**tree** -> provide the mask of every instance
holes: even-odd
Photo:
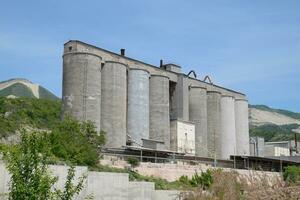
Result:
[[[101,147],[105,142],[105,136],[104,132],[100,132],[100,134],[98,134],[92,122],[78,122],[77,120],[70,118],[65,118],[57,127],[53,129],[52,134],[50,134],[51,152],[57,157],[70,162],[73,164],[81,165],[94,166],[98,164]]]
[[[8,170],[11,175],[9,198],[11,200],[40,200],[55,199],[70,200],[74,195],[79,193],[83,186],[84,177],[80,177],[79,183],[75,186],[71,183],[75,175],[73,166],[69,170],[64,192],[59,190],[53,191],[51,189],[58,179],[50,174],[47,163],[50,154],[49,141],[47,133],[36,132],[30,133],[22,130],[20,144],[13,146],[4,152],[4,159]]]

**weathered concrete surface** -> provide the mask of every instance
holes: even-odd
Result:
[[[128,104],[127,115],[127,133],[129,134],[130,138],[133,142],[132,145],[137,146],[143,145],[142,139],[149,139],[149,72],[139,69],[130,69],[128,73],[128,96],[127,100]]]
[[[155,191],[154,184],[155,183],[149,182],[129,182],[128,187],[128,199],[133,200],[151,200],[153,199],[152,196],[154,189]]]
[[[74,200],[82,200],[88,197],[92,197],[96,200],[144,200],[161,199],[172,200],[174,199],[171,194],[176,193],[175,191],[159,191],[155,193],[154,183],[150,182],[129,182],[128,174],[124,173],[114,173],[98,172],[88,171],[86,167],[75,167],[75,177],[73,182],[74,184],[78,183],[79,178],[86,174],[87,177],[84,183],[84,187],[79,195],[75,196]],[[66,181],[67,174],[69,167],[61,165],[50,165],[49,170],[53,176],[58,176],[58,181],[53,187],[62,190]],[[7,200],[8,198],[10,176],[3,163],[0,163],[0,200]]]
[[[207,132],[207,92],[205,88],[199,87],[192,87],[194,86],[190,87],[189,96],[189,120],[195,124],[195,152],[197,156],[201,156],[204,157],[208,155],[207,146],[207,137],[208,139]]]
[[[282,180],[281,174],[278,172],[269,172],[250,170],[233,169],[227,168],[215,168],[211,166],[203,164],[193,165],[182,164],[156,163],[142,163],[137,167],[135,168],[140,174],[150,176],[160,177],[169,181],[174,181],[179,179],[183,174],[191,178],[195,173],[195,171],[199,173],[208,169],[221,169],[226,172],[226,171],[230,171],[237,172],[239,176],[245,178],[249,184],[254,180],[259,181],[267,181],[269,185],[275,184],[278,180]]]
[[[208,130],[207,134],[207,138],[208,156],[211,157],[215,157],[220,158],[221,156],[221,112],[220,107],[221,93],[220,93],[216,91],[207,91],[207,126]]]
[[[54,177],[58,177],[58,181],[55,183],[54,188],[57,189],[63,190],[67,175],[69,167],[61,165],[50,165],[49,167],[49,171],[52,175]],[[9,191],[9,187],[10,175],[5,167],[5,166],[0,160],[0,195],[3,194],[7,194]],[[75,175],[73,183],[76,184],[78,183],[80,177],[84,176],[82,175],[87,175],[87,167],[76,167],[75,170]],[[75,196],[75,199],[83,199],[87,195],[86,191],[87,181],[84,182],[85,187],[83,189],[79,194]],[[6,199],[7,196],[2,198],[2,199]],[[0,198],[1,199],[1,195]]]
[[[193,155],[195,155],[195,126],[193,123],[176,120],[171,120],[171,135],[170,139],[171,143],[170,146],[172,151]]]
[[[63,117],[69,115],[79,120],[84,121],[90,120],[94,123],[98,131],[100,130],[100,121],[101,99],[101,65],[102,59],[98,56],[93,54],[81,52],[72,52],[65,53],[63,57],[63,88],[62,101],[63,99],[62,113]]]
[[[235,122],[235,102],[234,97],[230,96],[222,96],[221,99],[221,158],[224,159],[230,159],[230,155],[236,155],[236,134],[235,129],[236,131]]]
[[[56,177],[59,177],[58,181],[56,182],[55,187],[60,189],[63,190],[64,188],[65,183],[67,179],[67,176],[69,167],[61,165],[50,165],[49,168],[50,172]],[[78,184],[79,180],[80,177],[85,176],[88,174],[88,169],[87,167],[77,166],[75,169],[75,177],[73,181],[74,184]],[[85,199],[83,198],[87,195],[86,192],[86,186],[79,194],[78,196],[77,194],[75,199]],[[84,183],[85,187],[87,184],[87,180],[85,180]]]
[[[178,75],[178,79],[177,84],[176,83],[174,94],[171,103],[172,103],[171,108],[172,112],[171,113],[171,119],[177,119],[185,121],[188,121],[189,119],[189,94],[187,77],[183,75]]]
[[[93,172],[89,172],[88,177],[88,179],[87,194],[91,194],[94,198],[94,199],[101,200],[127,200],[128,198],[128,174],[118,173]]]
[[[0,195],[3,194],[8,193],[9,189],[9,183],[8,185],[10,178],[10,176],[7,170],[6,169],[4,164],[0,162]]]
[[[152,199],[155,200],[179,200],[180,195],[180,191],[172,190],[167,191],[165,190],[155,190],[154,192],[153,190]]]
[[[235,102],[235,108],[236,134],[236,138],[237,154],[240,155],[250,155],[249,138],[249,126],[248,105],[248,101],[245,99],[236,99]]]
[[[162,76],[153,76],[153,74],[150,78],[150,131],[149,138],[154,140],[163,141],[165,144],[165,148],[168,149],[170,148],[170,127],[169,104],[169,81],[168,77]]]
[[[127,68],[124,64],[116,62],[106,62],[103,68],[102,67],[101,78],[102,82],[101,91],[102,96],[101,101],[101,129],[106,132],[106,146],[109,147],[120,148],[126,145],[126,128],[127,94],[127,77],[126,72]]]

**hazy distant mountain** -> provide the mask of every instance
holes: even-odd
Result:
[[[41,99],[45,99],[58,100],[59,98],[49,91],[43,87],[28,80],[24,79],[16,78],[17,79],[12,79],[5,81],[0,82],[0,97],[6,97],[11,98],[24,97]]]
[[[250,105],[250,111],[249,109],[250,117],[250,121],[251,125],[260,126],[260,125],[269,124],[281,125],[292,124],[300,124],[300,113],[297,113],[281,109],[276,109],[263,105]]]
[[[250,134],[250,135],[255,136],[259,136],[264,137],[266,141],[272,141],[289,140],[294,139],[294,133],[300,133],[300,113],[297,113],[281,109],[276,109],[263,105],[249,105],[249,110]]]

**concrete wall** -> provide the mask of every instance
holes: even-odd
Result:
[[[265,145],[264,138],[260,137],[251,137],[250,140],[250,155],[254,156],[258,156],[263,157],[264,155],[264,151]]]
[[[207,129],[208,127],[207,136],[207,141],[208,153],[209,157],[213,157],[215,156],[218,158],[222,157],[221,156],[221,112],[220,107],[221,93],[220,93],[216,91],[207,91]]]
[[[237,155],[249,155],[250,153],[249,140],[249,124],[248,105],[248,101],[244,99],[235,99],[235,112],[236,132],[236,137]]]
[[[208,169],[221,169],[224,171],[232,171],[238,173],[240,177],[246,178],[249,182],[250,185],[251,180],[264,181],[268,181],[269,185],[276,184],[278,180],[282,180],[281,174],[278,172],[267,172],[251,170],[232,169],[226,168],[215,168],[208,165],[203,164],[193,165],[182,164],[180,163],[176,164],[164,163],[166,164],[160,163],[141,163],[136,169],[139,173],[144,175],[160,177],[169,181],[174,181],[179,179],[183,174],[191,178],[195,173],[195,171],[199,173]]]
[[[192,123],[176,120],[171,120],[171,150],[174,151],[182,153],[194,155],[195,153],[195,125]]]
[[[151,200],[154,198],[152,197],[155,189],[154,184],[155,183],[147,182],[129,182],[128,189],[128,199],[133,200]]]
[[[55,183],[54,188],[57,189],[63,190],[66,181],[68,170],[69,169],[67,166],[57,165],[50,165],[49,167],[49,171],[53,176],[54,177],[58,177],[58,181]],[[1,200],[1,195],[6,194],[9,192],[9,187],[10,175],[6,169],[4,164],[3,164],[0,159],[0,198]],[[84,176],[82,175],[87,175],[88,173],[87,167],[76,167],[75,170],[75,177],[73,183],[76,184],[78,183],[80,177]],[[77,199],[84,199],[84,198],[87,194],[86,187],[74,198]],[[85,187],[87,185],[87,181],[85,181],[84,183]],[[2,199],[6,199],[8,198],[4,198]]]
[[[235,117],[235,101],[233,97],[231,96],[222,96],[221,99],[221,158],[224,159],[230,159],[230,155],[235,155],[236,153],[236,146]]]
[[[149,139],[149,74],[147,71],[139,69],[130,69],[128,73],[128,101],[127,124],[127,132],[133,141],[132,145],[142,144],[142,139]]]
[[[178,78],[177,83],[175,87],[174,95],[174,99],[171,106],[173,111],[172,115],[172,119],[177,119],[185,121],[188,121],[189,119],[189,91],[188,78],[183,75],[179,75]]]
[[[155,190],[154,192],[153,190],[152,196],[153,200],[169,200],[173,199],[180,200],[180,193],[179,191],[171,190],[165,191],[167,190]]]
[[[99,132],[100,128],[100,120],[101,98],[101,57],[93,54],[87,53],[70,52],[63,55],[63,92],[62,97],[63,103],[62,112],[62,116],[70,115],[80,120],[85,121],[89,120],[93,121]]]
[[[101,129],[106,132],[106,147],[112,147],[119,148],[126,145],[126,128],[127,94],[127,78],[126,65],[116,62],[106,62],[102,70],[102,84],[101,91],[102,95],[101,104]]]
[[[156,76],[152,75],[150,78],[150,131],[149,138],[154,140],[163,141],[165,144],[166,149],[170,149],[170,127],[169,104],[169,81],[168,77],[155,75]]]
[[[280,147],[272,145],[265,145],[264,150],[264,156],[290,156],[290,149],[286,147]]]
[[[130,182],[129,179],[128,174],[122,173],[93,172],[87,170],[87,167],[75,167],[75,178],[73,182],[74,184],[78,183],[79,177],[86,175],[87,177],[84,183],[84,187],[81,191],[79,195],[75,196],[75,200],[82,200],[89,196],[96,200],[158,200],[162,199],[167,200],[174,200],[178,198],[179,191],[156,191],[154,187],[154,183],[150,182]],[[49,170],[53,176],[58,176],[58,181],[55,185],[55,188],[63,190],[66,179],[68,168],[67,166],[57,165],[50,165]],[[8,199],[7,193],[9,192],[9,185],[10,176],[5,167],[3,163],[0,163],[0,199]]]
[[[89,172],[88,177],[88,181],[87,194],[93,195],[94,199],[104,200],[108,199],[121,200],[127,200],[128,198],[128,185],[129,183],[128,174],[119,173],[93,172]]]
[[[197,156],[202,156],[204,157],[208,155],[207,146],[207,137],[208,139],[207,130],[207,98],[206,89],[201,87],[195,87],[191,86],[189,92],[189,120],[195,124],[195,152]]]

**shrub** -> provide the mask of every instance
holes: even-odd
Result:
[[[81,165],[94,166],[98,163],[101,147],[105,142],[105,133],[103,132],[97,133],[94,126],[91,122],[79,122],[71,118],[67,118],[58,125],[58,126],[54,128],[52,132],[49,136],[51,145],[51,152],[57,157],[70,162],[73,164]]]
[[[61,102],[57,101],[42,99],[19,98],[15,99],[8,99],[4,97],[0,97],[0,137],[5,137],[15,133],[15,131],[21,129],[25,125],[30,126],[35,128],[46,129],[51,129],[57,125],[60,121],[60,114]]]
[[[186,185],[190,185],[190,181],[188,177],[189,176],[182,175],[178,180],[179,182]]]
[[[53,193],[52,189],[57,180],[57,177],[52,177],[48,170],[47,162],[50,154],[48,141],[46,133],[35,132],[33,133],[26,133],[24,130],[21,134],[21,140],[20,144],[11,147],[4,152],[4,158],[6,166],[11,176],[9,191],[9,199],[18,200],[30,199],[39,200],[50,199],[71,200],[75,194],[78,194],[82,190],[85,177],[81,177],[77,185],[73,185],[72,181],[75,175],[73,166],[69,169],[65,186],[64,191],[57,190]]]
[[[140,162],[138,158],[134,157],[129,157],[125,160],[127,160],[128,164],[130,164],[132,168],[134,168],[138,166],[139,166]]]
[[[300,167],[294,166],[289,166],[287,167],[286,167],[284,172],[283,175],[285,181],[292,185],[300,185]]]

